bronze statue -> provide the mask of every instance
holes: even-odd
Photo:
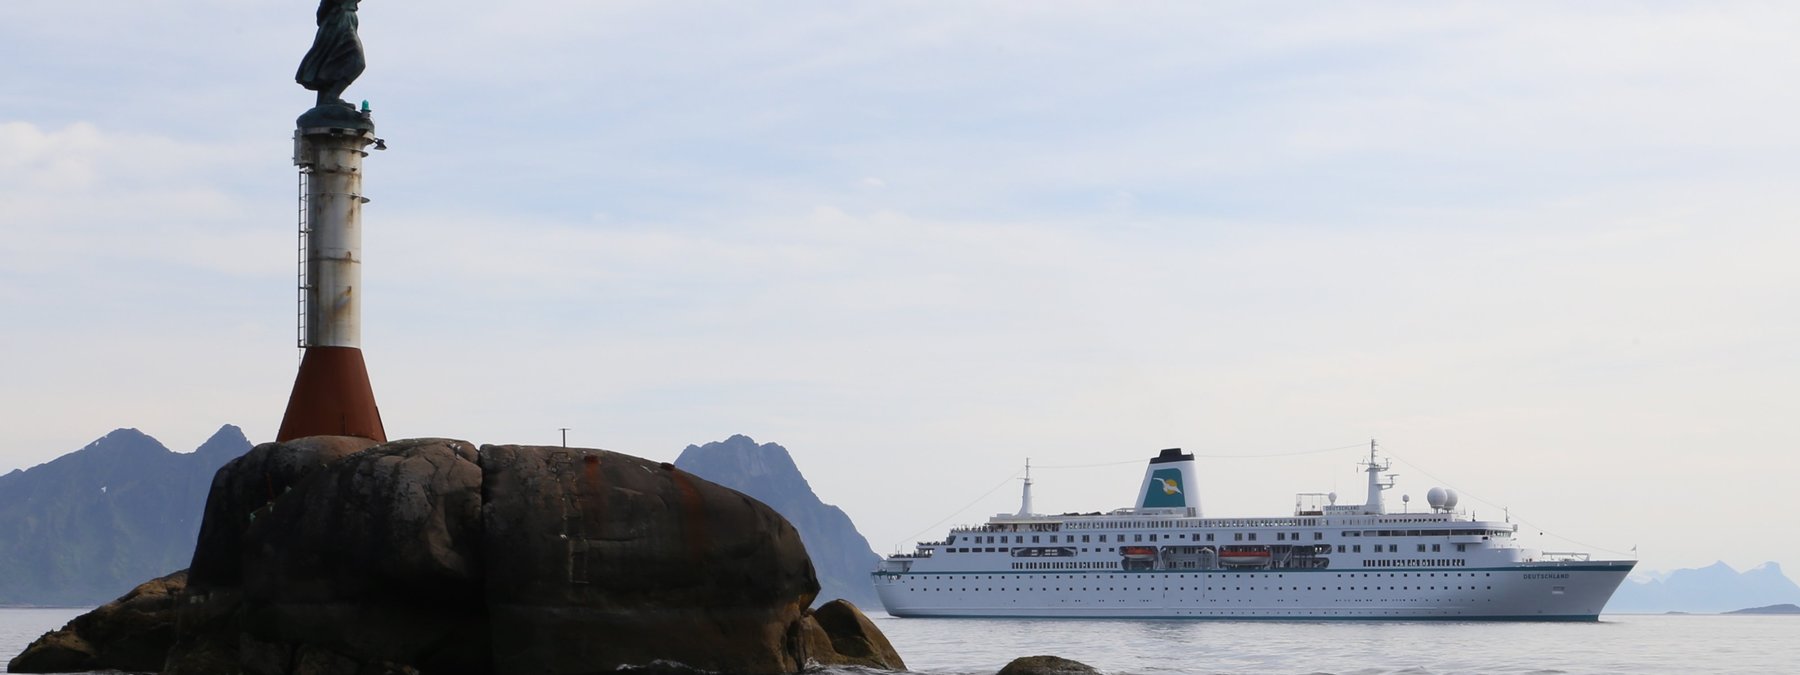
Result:
[[[301,62],[296,75],[296,81],[305,88],[318,92],[317,106],[322,107],[333,104],[350,105],[341,99],[342,93],[365,70],[366,62],[362,45],[358,36],[358,20],[356,12],[360,0],[322,0],[316,12],[317,30],[313,44]]]

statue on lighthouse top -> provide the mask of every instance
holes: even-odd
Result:
[[[302,115],[298,122],[299,127],[330,127],[372,130],[373,126],[367,115],[341,98],[346,88],[365,71],[367,63],[358,33],[359,23],[357,13],[360,0],[322,0],[316,12],[317,28],[312,46],[303,58],[296,72],[295,80],[303,87],[317,92],[316,106]]]

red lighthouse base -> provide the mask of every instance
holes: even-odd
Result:
[[[305,351],[284,416],[275,440],[279,442],[315,435],[336,435],[360,437],[383,443],[387,441],[361,350],[353,347],[307,347]]]

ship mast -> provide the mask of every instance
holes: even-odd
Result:
[[[1386,474],[1386,482],[1382,482],[1381,475],[1391,469],[1391,463],[1377,458],[1377,442],[1371,438],[1369,460],[1363,464],[1364,470],[1368,475],[1367,496],[1363,512],[1377,515],[1385,513],[1381,492],[1393,488],[1396,474]]]
[[[1033,515],[1032,497],[1031,488],[1033,484],[1030,475],[1030,467],[1029,458],[1027,457],[1025,467],[1025,475],[1023,479],[1023,489],[1021,503],[1021,507],[1017,515],[1019,517],[1027,517]]]

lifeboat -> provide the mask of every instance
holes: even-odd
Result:
[[[1154,559],[1156,550],[1152,547],[1136,546],[1120,547],[1120,552],[1125,558],[1132,559]]]
[[[1272,558],[1268,550],[1239,550],[1235,551],[1227,550],[1219,553],[1219,562],[1224,565],[1233,566],[1256,566],[1268,564]]]

